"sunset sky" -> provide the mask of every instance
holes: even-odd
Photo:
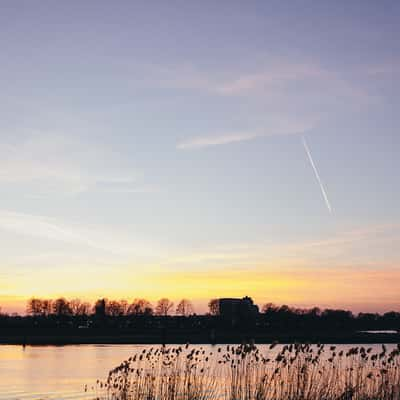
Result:
[[[396,1],[151,1],[70,1],[66,2],[5,0],[0,3],[0,303],[2,310],[23,312],[28,297],[128,298],[145,297],[153,302],[162,296],[193,299],[197,313],[205,311],[208,298],[251,295],[258,304],[269,302],[299,306],[341,307],[359,311],[400,310],[400,2]]]

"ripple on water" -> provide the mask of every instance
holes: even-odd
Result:
[[[86,393],[82,390],[83,391],[59,392],[28,392],[19,390],[15,390],[8,388],[0,387],[0,400],[75,400],[93,400],[96,396],[91,393]]]

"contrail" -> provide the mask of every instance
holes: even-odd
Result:
[[[329,212],[330,213],[332,213],[332,208],[329,201],[327,194],[323,185],[316,167],[314,162],[310,151],[304,136],[302,136],[302,140],[304,148],[306,152],[311,165],[314,171],[316,178],[318,182],[324,199]]]

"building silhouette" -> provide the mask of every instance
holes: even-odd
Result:
[[[224,322],[229,324],[233,326],[239,323],[243,322],[247,322],[255,320],[259,313],[259,309],[257,305],[255,305],[253,301],[250,297],[246,296],[241,299],[233,298],[223,298],[219,299],[219,313],[221,318]]]

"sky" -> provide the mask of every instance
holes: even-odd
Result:
[[[183,297],[191,298],[198,313],[205,311],[208,298],[252,296],[257,304],[269,302],[304,307],[315,306],[377,312],[400,309],[400,187],[399,183],[400,117],[400,3],[396,1],[266,1],[160,1],[146,2],[72,1],[66,2],[3,0],[0,5],[0,304],[4,312],[23,312],[29,297],[127,298],[145,297],[152,301],[165,296],[176,301]]]

